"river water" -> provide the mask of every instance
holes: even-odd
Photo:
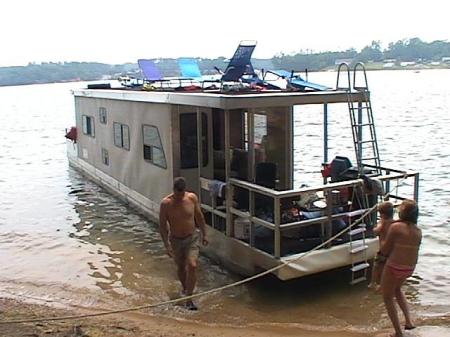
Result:
[[[81,87],[84,83],[65,83],[0,88],[0,220],[0,296],[12,297],[59,306],[76,306],[114,309],[163,301],[178,296],[179,288],[173,263],[166,256],[155,225],[70,168],[67,161],[64,129],[74,124],[74,105],[70,90]],[[448,324],[450,289],[450,186],[446,180],[450,171],[450,90],[450,70],[423,70],[419,72],[407,71],[381,71],[368,73],[382,162],[387,166],[412,169],[420,172],[420,223],[424,236],[418,269],[405,286],[408,299],[413,304],[414,312],[422,321],[442,319]],[[368,291],[365,284],[350,287],[346,272],[334,272],[284,283],[270,277],[219,293],[203,297],[198,300],[201,310],[196,313],[187,312],[179,306],[157,308],[154,313],[176,318],[228,324],[263,323],[302,325],[315,329],[325,325],[332,329],[373,331],[388,324],[380,296]],[[321,121],[310,110],[296,109],[295,159],[309,156],[306,164],[296,166],[295,178],[297,187],[317,176],[322,158],[320,143]],[[238,277],[202,256],[198,292],[237,281]],[[335,127],[339,118],[331,114],[330,133],[333,139],[330,159],[335,153],[338,143],[350,144],[349,129]],[[309,80],[334,86],[336,73],[312,73]]]

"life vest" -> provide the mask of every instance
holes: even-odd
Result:
[[[74,142],[75,144],[77,141],[77,128],[73,126],[72,126],[68,132],[66,133],[65,138],[66,138]]]

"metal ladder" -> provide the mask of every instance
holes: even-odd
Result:
[[[381,174],[380,163],[380,159],[372,108],[368,86],[366,71],[363,63],[359,62],[353,67],[353,86],[351,85],[350,72],[350,66],[346,63],[341,63],[338,68],[336,90],[343,90],[347,92],[347,100],[352,132],[353,140],[357,163],[360,173],[364,173],[364,165],[371,165],[375,167],[376,173]],[[346,67],[347,77],[347,86],[340,86],[339,82],[341,69]],[[352,89],[362,94],[363,100],[359,102],[354,102],[352,93]],[[364,77],[364,81],[362,85],[357,86],[357,74],[362,70]],[[368,137],[363,138],[367,133]]]
[[[367,276],[368,269],[370,266],[367,259],[367,254],[368,246],[366,242],[366,234],[367,226],[365,223],[361,223],[356,227],[348,232],[349,238],[349,252],[351,260],[351,279],[350,284],[353,285],[366,280]],[[369,204],[366,194],[361,193],[362,201],[362,209],[353,212],[355,216],[359,213],[363,214],[367,211]],[[349,214],[349,223],[351,223],[351,217]],[[362,187],[357,189],[362,192]],[[361,254],[363,254],[362,260],[361,258]],[[360,239],[356,237],[361,236]]]
[[[350,230],[348,234],[350,239],[349,249],[352,260],[351,269],[350,267],[351,275],[351,279],[350,284],[353,285],[366,280],[369,266],[370,266],[367,260],[367,254],[368,246],[365,241],[366,226],[365,224],[361,224],[354,229]],[[352,238],[357,235],[362,233],[362,238],[356,243]],[[357,258],[360,254],[364,255],[362,262],[361,261],[357,262]]]

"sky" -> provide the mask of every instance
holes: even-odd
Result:
[[[380,40],[384,49],[390,43],[406,38],[418,37],[424,41],[445,40],[450,41],[450,27],[447,1],[359,0],[340,1],[336,0],[229,0],[225,1],[203,0],[79,0],[75,1],[59,0],[2,0],[0,4],[0,67],[23,65],[33,62],[99,62],[113,64],[136,62],[138,58],[181,57],[194,57],[213,58],[221,56],[230,57],[241,40],[257,40],[257,46],[253,54],[254,58],[269,58],[280,53],[289,54],[307,50],[316,52],[345,50],[352,47],[359,50],[374,40]]]

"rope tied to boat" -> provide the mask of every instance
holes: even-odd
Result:
[[[72,320],[86,318],[103,316],[122,313],[154,308],[166,305],[178,303],[221,291],[244,284],[274,272],[295,262],[297,262],[311,253],[324,247],[359,224],[368,215],[377,210],[377,204],[368,209],[356,220],[348,226],[327,240],[296,258],[289,261],[283,261],[278,265],[269,269],[249,277],[226,285],[190,295],[185,296],[152,304],[145,305],[106,311],[88,314],[72,315],[53,317],[46,317],[18,320],[0,321],[0,325],[26,323],[33,323],[47,321],[53,321]],[[389,196],[391,192],[398,188],[408,177],[406,171],[403,176],[399,179],[397,184],[389,191],[383,195],[383,199]]]

